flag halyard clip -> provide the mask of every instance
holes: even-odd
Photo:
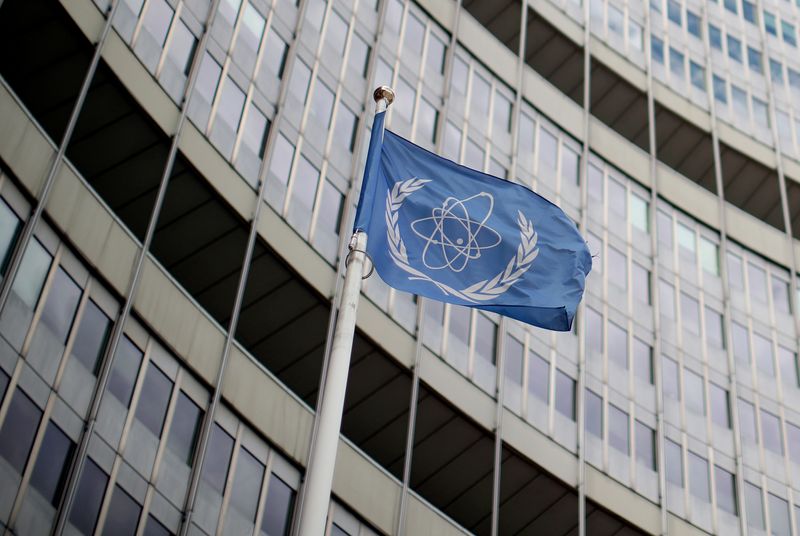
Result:
[[[362,280],[369,278],[373,273],[375,269],[375,266],[372,258],[366,250],[360,249],[356,247],[357,239],[357,234],[361,231],[356,231],[352,236],[348,245],[348,252],[345,258],[345,266],[348,265],[352,254],[358,252],[363,253],[365,257],[369,262],[369,269],[365,275],[362,275]]]

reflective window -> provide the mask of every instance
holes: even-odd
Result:
[[[776,311],[787,314],[791,314],[790,299],[790,286],[789,282],[773,274],[771,278],[773,302]]]
[[[727,88],[726,81],[722,78],[714,74],[713,77],[713,88],[715,99],[721,103],[726,104],[727,102]]]
[[[740,40],[730,35],[727,35],[727,42],[728,54],[730,58],[740,63],[743,61],[742,46]]]
[[[56,272],[43,308],[41,320],[52,332],[61,343],[65,342],[73,321],[82,292],[81,289],[60,266]]]
[[[670,70],[678,79],[683,79],[684,75],[685,63],[685,58],[684,54],[680,52],[677,49],[670,47]]]
[[[692,254],[694,254],[696,250],[696,236],[693,230],[681,223],[678,223],[677,229],[678,243],[683,249]]]
[[[496,364],[496,353],[495,349],[496,345],[497,330],[497,326],[483,314],[479,312],[476,316],[475,329],[475,356],[493,364]]]
[[[627,200],[627,196],[625,186],[613,179],[608,179],[608,202],[611,212],[615,213],[622,218],[626,218]]]
[[[419,102],[417,128],[417,137],[421,140],[432,143],[436,143],[436,132],[438,124],[439,113],[433,105],[429,103],[426,99],[422,98]]]
[[[662,372],[663,376],[662,381],[662,388],[665,396],[671,397],[678,400],[680,395],[679,388],[679,380],[678,376],[679,372],[678,364],[674,360],[664,357],[662,361]]]
[[[762,74],[762,57],[760,51],[757,50],[751,47],[747,47],[748,53],[748,65],[751,71],[757,74]]]
[[[600,354],[603,350],[603,337],[602,318],[600,314],[589,307],[585,308],[586,314],[586,348]]]
[[[137,531],[139,518],[141,513],[141,506],[127,493],[118,485],[116,485],[112,494],[109,509],[107,514],[103,531],[103,535],[114,536],[134,536]]]
[[[751,263],[747,264],[748,279],[751,298],[762,303],[766,303],[767,299],[767,295],[766,272],[761,268]]]
[[[799,387],[798,378],[797,357],[794,352],[779,345],[778,350],[778,358],[782,379],[784,383],[793,387]]]
[[[654,471],[656,470],[656,458],[655,435],[655,430],[639,421],[635,420],[636,460],[646,467]]]
[[[787,441],[790,459],[796,464],[800,464],[800,427],[794,425],[786,421]]]
[[[691,495],[706,502],[710,502],[710,490],[708,478],[708,463],[705,459],[690,451],[688,452],[688,466],[690,482],[690,491]]]
[[[623,369],[628,369],[628,344],[627,331],[613,323],[609,322],[608,327],[608,356],[610,361],[615,363]]]
[[[625,254],[612,247],[608,247],[608,270],[609,282],[613,283],[620,289],[627,290],[627,260]]]
[[[651,304],[651,276],[650,271],[633,261],[632,266],[632,287],[635,299],[640,301],[649,305]]]
[[[69,521],[83,536],[92,536],[94,530],[109,478],[91,458],[87,458],[79,482],[70,514]]]
[[[700,242],[700,249],[699,247],[701,265],[705,272],[718,276],[719,274],[719,247],[718,245],[703,237],[701,237]]]
[[[142,19],[142,27],[150,36],[159,48],[164,44],[171,21],[174,13],[165,0],[149,0],[146,11]]]
[[[787,501],[771,493],[768,493],[768,504],[770,515],[770,531],[773,536],[790,536],[791,532],[789,514],[789,506]]]
[[[585,392],[585,407],[586,405],[585,427],[586,431],[601,439],[603,435],[602,401],[601,397],[592,391],[587,389]]]
[[[493,114],[493,120],[495,132],[511,132],[511,127],[512,104],[509,99],[502,95],[499,91],[495,91],[494,107]]]
[[[557,138],[548,131],[544,129],[540,129],[539,148],[539,174],[549,178],[555,175],[557,163],[557,149],[558,143]]]
[[[20,474],[24,472],[42,414],[42,412],[33,401],[18,387],[14,393],[9,404],[4,422],[0,431],[0,456],[5,459],[13,470]]]
[[[769,412],[762,409],[760,412],[761,418],[761,424],[763,439],[763,444],[766,449],[778,454],[783,454],[782,436],[781,431],[781,426],[779,417]]]
[[[669,439],[666,439],[665,444],[665,452],[664,450],[665,459],[666,477],[667,481],[683,488],[682,459],[681,446]]]
[[[459,57],[455,55],[451,76],[452,80],[451,85],[451,90],[459,93],[465,96],[468,85],[468,78],[469,68],[466,62]]]
[[[192,96],[198,104],[200,110],[194,117],[199,127],[204,131],[206,127],[209,116],[211,104],[213,102],[221,72],[221,67],[211,56],[208,52],[206,52],[199,69],[195,83]],[[198,96],[203,101],[197,101]]]
[[[509,381],[518,386],[522,386],[524,359],[524,348],[522,343],[512,336],[507,335],[504,351],[505,364],[503,365],[505,376]]]
[[[734,13],[738,13],[737,4],[737,0],[724,0],[724,2],[725,8]]]
[[[243,131],[242,142],[248,147],[252,154],[257,155],[259,159],[263,158],[270,124],[262,112],[252,103],[248,107],[248,112]]]
[[[713,383],[709,383],[709,394],[710,400],[712,421],[718,425],[727,429],[731,427],[731,423],[728,391],[720,387]]]
[[[421,21],[414,15],[409,13],[406,22],[404,41],[404,55],[419,58],[422,56],[425,31],[425,27]]]
[[[326,4],[325,0],[310,0],[306,6],[306,19],[315,30],[319,31],[321,28],[323,20],[325,14]]]
[[[685,368],[684,370],[685,403],[687,408],[701,415],[705,415],[705,408],[703,386],[703,378],[697,374]]]
[[[762,500],[761,489],[757,486],[745,481],[744,486],[744,494],[747,522],[749,526],[762,530],[765,529],[765,519]]]
[[[595,166],[590,164],[588,168],[588,176],[587,183],[589,196],[590,196],[602,202],[604,196],[603,193],[604,186],[603,185],[603,172]]]
[[[234,443],[233,438],[221,428],[218,424],[214,424],[211,434],[203,467],[203,480],[221,495],[224,491],[230,460]]]
[[[708,27],[710,43],[712,47],[722,51],[722,35],[721,31],[718,27],[714,25],[709,23]]]
[[[282,77],[284,70],[289,47],[273,29],[268,34],[265,43],[266,53],[262,54],[262,66],[266,68],[268,72],[278,78]]]
[[[753,344],[756,363],[758,370],[772,377],[776,376],[773,363],[772,344],[770,340],[756,333],[753,335]]]
[[[704,310],[705,316],[706,340],[711,348],[725,349],[724,327],[722,315],[710,307],[706,306]]]
[[[433,72],[440,74],[444,73],[445,58],[447,45],[433,33],[429,33],[427,53],[427,59],[426,63],[428,68]]]
[[[731,322],[731,334],[734,356],[739,360],[745,363],[749,363],[749,337],[747,328],[736,322]]]
[[[770,70],[770,75],[773,82],[781,87],[784,84],[783,69],[782,63],[774,59],[770,58],[769,62]]]
[[[203,411],[187,396],[182,392],[180,392],[177,400],[167,445],[170,450],[180,459],[188,465],[192,463],[194,448],[200,428]]]
[[[151,363],[145,376],[136,412],[136,418],[150,430],[156,437],[160,437],[172,390],[173,383],[158,367]]]
[[[303,154],[298,160],[297,169],[294,176],[291,195],[291,207],[289,215],[289,220],[301,235],[307,236],[310,224],[310,218],[316,194],[316,190],[319,182],[319,172],[314,165],[311,164]]]
[[[398,78],[397,82],[398,94],[402,95],[405,97],[395,104],[394,108],[399,116],[409,123],[413,122],[412,121],[414,109],[414,105],[416,98],[416,91],[404,78]]]
[[[673,22],[679,26],[682,26],[682,8],[680,3],[674,0],[667,0],[667,11],[669,20]]]
[[[329,127],[332,113],[334,100],[334,93],[323,83],[318,79],[312,100],[311,111],[325,130]]]
[[[248,1],[245,5],[234,51],[234,57],[239,65],[245,70],[247,74],[251,74],[255,65],[257,55],[264,30],[265,24],[265,19]],[[271,50],[266,53],[272,54]]]
[[[653,367],[653,359],[651,346],[643,342],[637,338],[634,338],[633,349],[634,374],[648,384],[654,384]]]
[[[560,370],[556,370],[555,401],[555,406],[557,411],[574,421],[576,417],[575,414],[575,380]]]
[[[345,47],[348,30],[348,25],[342,17],[338,14],[336,10],[331,10],[327,24],[326,35],[327,46],[338,56],[343,56],[345,51]]]
[[[478,73],[474,72],[472,79],[471,108],[473,118],[480,120],[487,120],[489,113],[490,87],[489,83]]]
[[[663,212],[659,211],[657,213],[657,226],[659,242],[669,247],[672,247],[672,220],[671,216]]]
[[[245,448],[240,447],[231,491],[230,504],[235,509],[246,519],[251,522],[255,520],[264,470],[264,466],[251,454]]]
[[[736,496],[736,484],[734,475],[718,466],[714,466],[714,473],[717,505],[720,509],[729,513],[735,516],[738,515],[738,510]]]
[[[628,41],[631,46],[635,49],[641,51],[643,50],[643,30],[642,25],[635,21],[629,18],[628,23]]]
[[[535,143],[535,133],[536,125],[533,119],[523,112],[518,115],[519,130],[518,135],[518,144],[519,164],[527,170],[533,170],[533,159]],[[590,182],[590,196],[592,191]],[[592,168],[590,166],[590,176]]]
[[[699,304],[696,299],[682,292],[681,293],[681,303],[682,325],[684,330],[696,335],[699,335],[700,322],[699,311]]]
[[[530,350],[529,355],[528,382],[528,392],[542,401],[548,402],[549,392],[548,386],[549,382],[549,363]]]
[[[751,23],[756,25],[758,24],[757,17],[757,13],[755,4],[747,0],[742,0],[742,9],[745,20]]]
[[[608,26],[610,31],[620,37],[624,36],[624,16],[621,10],[609,3],[608,6]]]
[[[338,107],[335,124],[334,137],[334,141],[341,144],[351,152],[353,151],[355,145],[355,141],[358,119],[355,113],[348,108],[341,100]]]
[[[144,530],[144,536],[172,536],[171,532],[165,527],[164,527],[152,514],[148,516]]]
[[[298,60],[294,62],[294,66],[290,82],[290,88],[289,93],[302,103],[306,102],[311,75],[311,69],[303,62]]]
[[[68,472],[70,459],[72,455],[74,444],[62,430],[51,421],[47,426],[38,457],[31,476],[31,486],[38,491],[40,495],[54,507],[58,506]]]
[[[649,232],[649,202],[634,194],[630,196],[630,213],[631,223],[637,228],[645,232]]]
[[[686,16],[687,14],[687,28],[690,34],[702,40],[702,24],[701,17],[692,11],[687,9]]]
[[[36,238],[30,241],[27,249],[21,261],[18,273],[13,283],[12,289],[19,298],[31,309],[35,309],[37,303],[39,299],[46,275],[49,270],[52,258]]]
[[[362,77],[366,76],[369,64],[369,59],[371,48],[363,38],[359,34],[354,32],[351,39],[349,60],[349,64],[352,69]]]
[[[261,532],[267,536],[285,536],[288,534],[294,503],[295,491],[291,488],[278,477],[272,474],[269,481],[262,521]]]
[[[663,280],[659,280],[659,295],[661,314],[666,317],[671,319],[675,319],[675,305],[674,286]]]
[[[739,399],[738,404],[740,431],[743,444],[754,444],[758,442],[758,435],[757,431],[754,406],[750,403],[742,399]]]
[[[10,207],[4,201],[0,200],[0,275],[4,275],[10,257],[10,253],[17,238],[21,224],[19,219]]]
[[[629,431],[628,414],[624,411],[609,403],[608,409],[609,427],[609,436],[608,440],[610,446],[618,450],[626,455],[629,453]]]
[[[782,20],[781,23],[782,34],[784,42],[788,44],[793,47],[797,47],[797,40],[794,26],[786,21],[787,20]]]
[[[135,383],[143,355],[141,351],[124,335],[120,341],[108,382],[107,390],[117,398],[125,407],[129,406]]]

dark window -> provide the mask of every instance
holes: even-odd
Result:
[[[245,448],[240,448],[232,487],[230,503],[241,515],[250,521],[255,521],[264,470],[264,466],[250,453]]]
[[[60,266],[56,272],[44,306],[41,319],[42,323],[50,328],[52,332],[61,343],[65,342],[69,333],[82,292],[80,288]]]
[[[172,536],[172,533],[165,527],[156,519],[151,515],[149,515],[147,520],[144,531],[144,536]]]
[[[156,437],[160,437],[172,389],[173,383],[158,367],[151,363],[145,377],[135,417],[146,426]]]
[[[9,381],[9,376],[0,368],[0,403],[1,405],[5,396]]]
[[[188,465],[192,465],[193,453],[199,431],[201,419],[203,412],[191,399],[182,392],[180,392],[178,398],[172,421],[170,434],[167,445],[176,455]]]
[[[110,320],[92,300],[88,300],[83,312],[77,334],[73,343],[72,353],[91,373],[96,374],[99,367],[99,361],[107,342],[110,331]]]
[[[206,458],[203,467],[203,478],[208,484],[221,494],[224,492],[234,441],[232,437],[223,430],[218,424],[214,424],[211,435]]]
[[[82,534],[88,536],[93,535],[108,480],[107,476],[91,459],[87,459],[76,493],[69,519],[70,523]]]
[[[125,407],[129,406],[134,386],[139,370],[143,354],[127,337],[123,337],[120,342],[116,355],[108,382],[108,391],[112,393]]]
[[[73,451],[74,445],[70,438],[59,429],[53,422],[49,421],[31,478],[31,485],[46,499],[54,506],[58,506],[65,481],[68,473],[69,463]]]
[[[262,522],[261,532],[269,536],[286,536],[288,532],[294,504],[295,491],[274,474],[272,474],[269,481]]]
[[[724,428],[730,428],[730,424],[731,420],[730,415],[730,408],[728,391],[712,383],[711,382],[709,391],[710,397],[711,411],[712,421],[720,426]]]
[[[557,411],[574,421],[575,419],[575,380],[570,377],[562,371],[557,370],[556,377],[556,387],[555,396],[556,394],[555,406]]]
[[[25,468],[41,417],[42,412],[36,405],[21,389],[17,388],[10,403],[3,426],[0,430],[0,454],[18,473],[22,474]]]
[[[738,515],[738,511],[736,497],[736,485],[734,475],[718,466],[715,466],[715,485],[717,500],[717,504],[719,508],[734,515]]]
[[[636,459],[649,469],[656,470],[655,432],[653,429],[637,420],[636,419],[635,424]]]
[[[141,506],[127,493],[117,485],[114,490],[111,499],[103,530],[103,536],[134,536],[136,533],[141,512]]]

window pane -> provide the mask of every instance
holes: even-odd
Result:
[[[343,56],[345,50],[345,46],[348,29],[348,25],[342,17],[334,10],[331,10],[327,25],[326,34],[327,47],[334,52],[338,56]]]
[[[80,288],[60,266],[56,272],[43,309],[41,320],[52,332],[61,343],[65,342],[74,318],[82,292]]]
[[[599,438],[603,437],[602,401],[601,397],[592,391],[587,389],[585,393],[586,398],[585,403],[586,407],[585,426],[586,431]]]
[[[259,497],[264,470],[264,465],[241,446],[238,456],[231,494],[230,504],[245,518],[250,521],[254,521],[258,507]]]
[[[610,210],[623,218],[627,217],[626,213],[627,209],[627,196],[625,186],[613,179],[608,179],[608,202]]]
[[[731,322],[731,335],[732,339],[734,356],[739,360],[745,363],[749,363],[750,359],[749,354],[749,336],[746,328],[736,322]]]
[[[601,354],[603,350],[603,338],[602,319],[601,314],[588,307],[585,309],[586,313],[586,349]]]
[[[167,445],[176,455],[188,465],[192,464],[194,447],[199,433],[200,423],[203,412],[191,399],[180,391],[175,409]]]
[[[73,342],[72,353],[89,371],[95,374],[101,357],[110,333],[110,320],[92,300],[88,300],[83,312],[77,334]]]
[[[350,153],[354,148],[357,123],[358,120],[355,113],[350,110],[344,103],[340,101],[335,126],[334,141],[342,145],[347,148]]]
[[[629,433],[628,414],[620,409],[613,405],[609,404],[609,445],[618,450],[626,455],[629,453]]]
[[[790,458],[795,464],[800,464],[800,428],[788,422],[786,423],[787,433],[787,440]]]
[[[429,36],[427,55],[427,67],[433,72],[443,74],[446,50],[446,44],[431,32]]]
[[[325,84],[318,80],[317,81],[312,101],[311,111],[318,121],[323,129],[327,130],[329,126],[333,108],[334,94]]]
[[[410,13],[409,14],[406,21],[404,40],[404,53],[413,57],[420,58],[422,54],[422,49],[425,33],[425,28],[422,22],[417,17]]]
[[[552,178],[555,174],[557,162],[557,138],[545,129],[540,129],[539,146],[539,165],[538,170],[540,175],[547,178]]]
[[[706,460],[690,451],[689,456],[690,494],[706,502],[710,502],[710,494],[708,478],[708,464]]]
[[[773,274],[771,278],[772,288],[773,303],[775,307],[776,311],[787,314],[791,314],[790,301],[789,297],[790,293],[790,287],[789,282],[782,279]]]
[[[670,247],[672,246],[672,228],[673,224],[671,216],[658,210],[657,215],[658,237],[660,243]]]
[[[643,342],[637,338],[634,338],[633,347],[634,372],[637,377],[649,384],[653,384],[653,363],[652,350],[651,346]]]
[[[311,69],[301,61],[295,61],[290,83],[290,89],[289,93],[302,103],[305,103],[307,96],[311,75]]]
[[[775,415],[762,409],[760,412],[761,416],[761,422],[764,445],[765,448],[777,454],[783,454],[781,427],[779,418]]]
[[[683,487],[682,467],[682,457],[680,445],[668,439],[667,438],[665,445],[666,478],[669,483],[670,482],[680,487]]]
[[[117,484],[114,489],[111,499],[103,530],[103,535],[114,536],[135,536],[141,511],[141,506]]]
[[[472,90],[470,102],[471,114],[474,119],[481,120],[487,120],[489,113],[490,87],[489,83],[480,75],[476,72],[473,72],[472,85]]]
[[[141,351],[124,335],[120,342],[110,375],[107,390],[115,396],[125,407],[129,406],[131,398],[143,355]]]
[[[423,98],[419,104],[417,128],[417,136],[420,140],[431,143],[435,143],[436,139],[436,133],[438,122],[438,112],[435,107]]]
[[[772,345],[770,340],[756,333],[753,335],[753,348],[755,356],[756,364],[759,370],[769,376],[774,377],[775,375],[773,360]]]
[[[636,454],[636,458],[641,464],[650,469],[656,471],[655,442],[655,430],[637,420],[635,424]]]
[[[625,254],[612,247],[608,247],[608,269],[609,281],[615,284],[619,289],[626,290],[627,288],[627,259]]]
[[[664,357],[662,361],[662,371],[663,375],[662,384],[664,395],[675,399],[679,399],[679,385],[678,374],[679,372],[678,365],[674,360]]]
[[[507,335],[504,351],[505,364],[503,365],[505,377],[516,386],[522,386],[524,359],[524,347],[522,343],[512,336]]]
[[[735,516],[738,515],[738,511],[736,497],[736,485],[734,475],[718,466],[715,466],[715,485],[718,509],[719,508]]]
[[[756,425],[754,406],[750,403],[739,398],[738,405],[741,438],[743,443],[748,444],[754,444],[758,443],[758,437]]]
[[[51,420],[48,425],[40,448],[38,458],[34,467],[30,483],[52,506],[58,507],[66,477],[68,476],[69,462],[72,455],[74,444]]]
[[[204,464],[203,465],[203,479],[218,492],[223,494],[234,442],[233,438],[224,431],[218,424],[214,424],[212,431]]]
[[[787,501],[770,493],[768,495],[770,518],[771,534],[775,536],[790,536],[791,532],[789,514],[789,507]]]
[[[651,278],[650,271],[633,261],[632,266],[632,287],[635,299],[649,305],[651,304]]]
[[[314,202],[319,181],[319,172],[315,166],[302,154],[297,164],[297,169],[294,176],[292,188],[290,209],[288,219],[295,227],[301,235],[306,236],[308,232],[310,224],[310,216],[312,212]]]
[[[717,276],[719,275],[719,249],[718,245],[701,236],[700,245],[700,258],[703,269],[710,274]]]
[[[705,409],[703,389],[703,378],[688,369],[684,369],[685,395],[686,407],[691,410],[701,415],[705,415]]]
[[[644,232],[649,232],[649,202],[636,195],[631,195],[630,200],[631,221],[634,226]]]
[[[5,202],[0,199],[0,275],[4,275],[13,245],[16,241],[20,227],[20,220],[17,216]]]
[[[728,391],[710,382],[709,396],[710,397],[712,421],[722,427],[728,429],[731,425]]]
[[[475,353],[476,357],[480,358],[494,365],[496,362],[496,352],[495,352],[497,332],[497,326],[485,316],[479,312],[476,316],[475,329]]]
[[[494,111],[493,115],[495,132],[510,132],[511,126],[512,102],[498,91],[495,91],[494,107]]]
[[[782,381],[787,385],[794,387],[798,387],[798,380],[797,357],[795,353],[783,347],[779,346],[778,349],[778,358],[781,371]]]
[[[283,74],[285,66],[286,58],[288,51],[288,46],[272,28],[267,35],[265,45],[266,51],[262,56],[262,66],[266,69],[264,72],[269,73],[275,77],[281,78]]]
[[[766,272],[761,268],[750,263],[747,264],[748,271],[748,278],[751,298],[765,304],[767,300],[766,285]]]
[[[172,536],[171,532],[165,527],[155,518],[151,515],[148,516],[144,531],[144,536]]]
[[[671,319],[675,319],[675,305],[674,286],[663,280],[659,280],[659,294],[661,314],[667,318]]]
[[[721,314],[707,306],[705,310],[706,338],[707,341],[711,347],[721,349],[725,348],[725,342],[723,329],[723,323]]]
[[[270,477],[262,521],[261,532],[268,536],[286,536],[288,532],[294,504],[295,491],[274,474],[270,475]]]
[[[682,324],[684,331],[697,335],[699,335],[700,322],[699,313],[699,304],[696,299],[682,292],[681,295],[681,302]]]
[[[43,284],[51,263],[52,257],[39,242],[38,240],[32,239],[21,261],[18,273],[13,283],[12,289],[19,298],[31,309],[35,309],[37,303],[39,299]]]
[[[765,528],[765,520],[763,508],[762,497],[760,488],[750,483],[745,481],[744,486],[744,494],[747,518],[748,525],[762,530]]]
[[[151,363],[146,373],[136,412],[136,418],[150,430],[155,436],[160,438],[172,389],[173,383],[158,367]]]
[[[609,322],[608,327],[608,352],[609,360],[616,363],[620,367],[624,369],[628,369],[628,348],[627,331],[617,326],[613,323]]]
[[[529,352],[528,390],[532,395],[547,403],[549,394],[548,383],[549,385],[549,363],[533,352]]]
[[[21,389],[17,388],[14,393],[9,405],[3,426],[0,430],[0,454],[18,474],[23,474],[42,414],[41,410],[35,404]]]
[[[351,41],[350,49],[349,64],[352,69],[362,77],[366,76],[371,48],[357,33],[353,33]]]
[[[79,482],[69,519],[70,523],[83,535],[90,536],[94,533],[95,526],[106,488],[108,477],[91,459],[87,459]]]
[[[557,369],[556,378],[556,396],[555,405],[557,411],[574,421],[575,419],[575,380],[570,377],[561,371]]]

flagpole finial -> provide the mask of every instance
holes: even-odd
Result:
[[[392,104],[395,98],[395,93],[393,89],[388,86],[382,85],[374,90],[373,97],[377,105],[381,100],[385,101],[387,107]]]

